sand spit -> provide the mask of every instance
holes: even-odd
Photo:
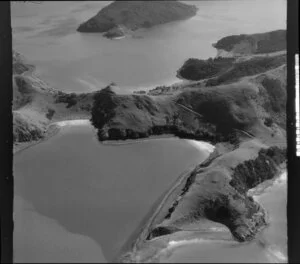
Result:
[[[212,153],[214,151],[215,147],[209,143],[208,142],[195,140],[183,139],[189,144],[190,144],[198,149],[202,151],[204,150],[210,153]]]
[[[89,119],[78,119],[74,120],[66,120],[53,123],[53,125],[56,125],[60,127],[69,126],[73,126],[86,125],[90,125],[90,123]]]

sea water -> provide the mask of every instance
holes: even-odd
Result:
[[[265,189],[261,194],[253,197],[267,210],[270,222],[270,225],[261,232],[252,242],[240,243],[232,241],[223,241],[217,239],[219,233],[215,232],[216,239],[209,240],[201,238],[188,240],[170,241],[168,247],[164,249],[159,253],[161,262],[178,263],[190,262],[191,263],[257,263],[288,263],[287,250],[287,218],[286,214],[287,198],[287,189],[286,180],[288,175],[284,172],[275,180],[272,185]]]
[[[14,158],[15,207],[14,256],[16,262],[43,262],[66,261],[93,262],[109,260],[116,256],[121,248],[139,225],[152,206],[157,200],[174,182],[183,171],[198,164],[208,156],[211,150],[207,143],[203,143],[203,149],[193,141],[170,138],[153,139],[127,144],[118,145],[101,144],[97,139],[94,128],[85,122],[70,121],[61,123],[60,132],[49,139],[18,153]]]
[[[217,53],[211,44],[223,37],[234,34],[246,34],[257,33],[286,28],[286,0],[233,0],[231,1],[183,1],[189,4],[194,4],[199,8],[197,15],[187,20],[169,23],[137,32],[134,37],[128,37],[117,40],[106,39],[99,33],[87,34],[76,32],[78,25],[93,16],[102,8],[111,2],[105,1],[97,1],[57,2],[45,1],[40,4],[16,2],[12,4],[13,47],[37,67],[37,74],[45,81],[59,90],[78,92],[87,92],[101,89],[110,83],[115,82],[120,88],[121,93],[143,88],[153,88],[158,85],[170,84],[179,81],[176,77],[176,72],[186,60],[192,57],[202,59],[214,57]]]

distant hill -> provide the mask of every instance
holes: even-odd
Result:
[[[206,83],[210,86],[227,83],[230,82],[235,81],[239,78],[246,76],[250,76],[267,71],[268,70],[286,64],[286,57],[285,53],[280,55],[272,56],[259,56],[247,59],[248,60],[235,61],[235,58],[226,58],[218,57],[214,59],[203,60],[197,59],[188,59],[178,71],[177,76],[185,79],[197,81],[197,80],[210,79]]]
[[[77,30],[80,32],[95,32],[108,33],[109,37],[114,37],[110,35],[117,31],[116,37],[121,36],[120,31],[124,33],[127,31],[133,31],[142,28],[148,28],[173,21],[186,19],[195,15],[197,11],[196,7],[192,5],[188,5],[177,1],[114,1],[114,2],[105,7],[96,15],[80,25]]]
[[[269,53],[281,51],[286,49],[286,30],[278,30],[264,33],[254,34],[246,35],[248,34],[234,35],[228,36],[221,39],[213,45],[216,49],[225,51],[230,52],[244,54],[254,54]]]
[[[234,35],[223,38],[213,45],[218,51],[216,58],[211,58],[204,60],[193,58],[187,59],[177,72],[177,76],[184,79],[196,81],[213,78],[215,79],[208,80],[207,85],[212,86],[226,83],[234,81],[241,77],[254,75],[282,65],[286,63],[286,30],[277,30],[269,32],[249,35]]]

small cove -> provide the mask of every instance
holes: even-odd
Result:
[[[175,138],[164,138],[139,142],[135,144],[119,145],[105,145],[98,142],[95,131],[90,124],[75,124],[71,126],[67,124],[61,127],[59,133],[48,139],[15,155],[14,160],[15,197],[15,261],[36,261],[39,256],[49,256],[51,262],[51,253],[55,255],[54,260],[74,261],[77,249],[81,247],[81,261],[90,262],[112,260],[149,211],[153,204],[163,192],[167,190],[182,172],[189,167],[198,164],[208,156],[207,143],[203,150],[190,141]],[[60,235],[59,241],[70,240],[67,251],[60,255],[61,248],[54,243],[55,237],[49,235],[55,228],[65,230],[56,233]],[[31,231],[35,229],[28,217],[34,218],[39,232]],[[36,241],[42,240],[37,234],[44,234],[44,244]],[[24,250],[24,240],[27,248],[32,250]],[[34,249],[38,244],[38,255]]]

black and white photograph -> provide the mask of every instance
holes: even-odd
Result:
[[[13,263],[69,263],[78,262],[111,263],[288,263],[287,182],[287,92],[287,0],[218,0],[166,1],[11,1],[12,70],[13,220]]]

